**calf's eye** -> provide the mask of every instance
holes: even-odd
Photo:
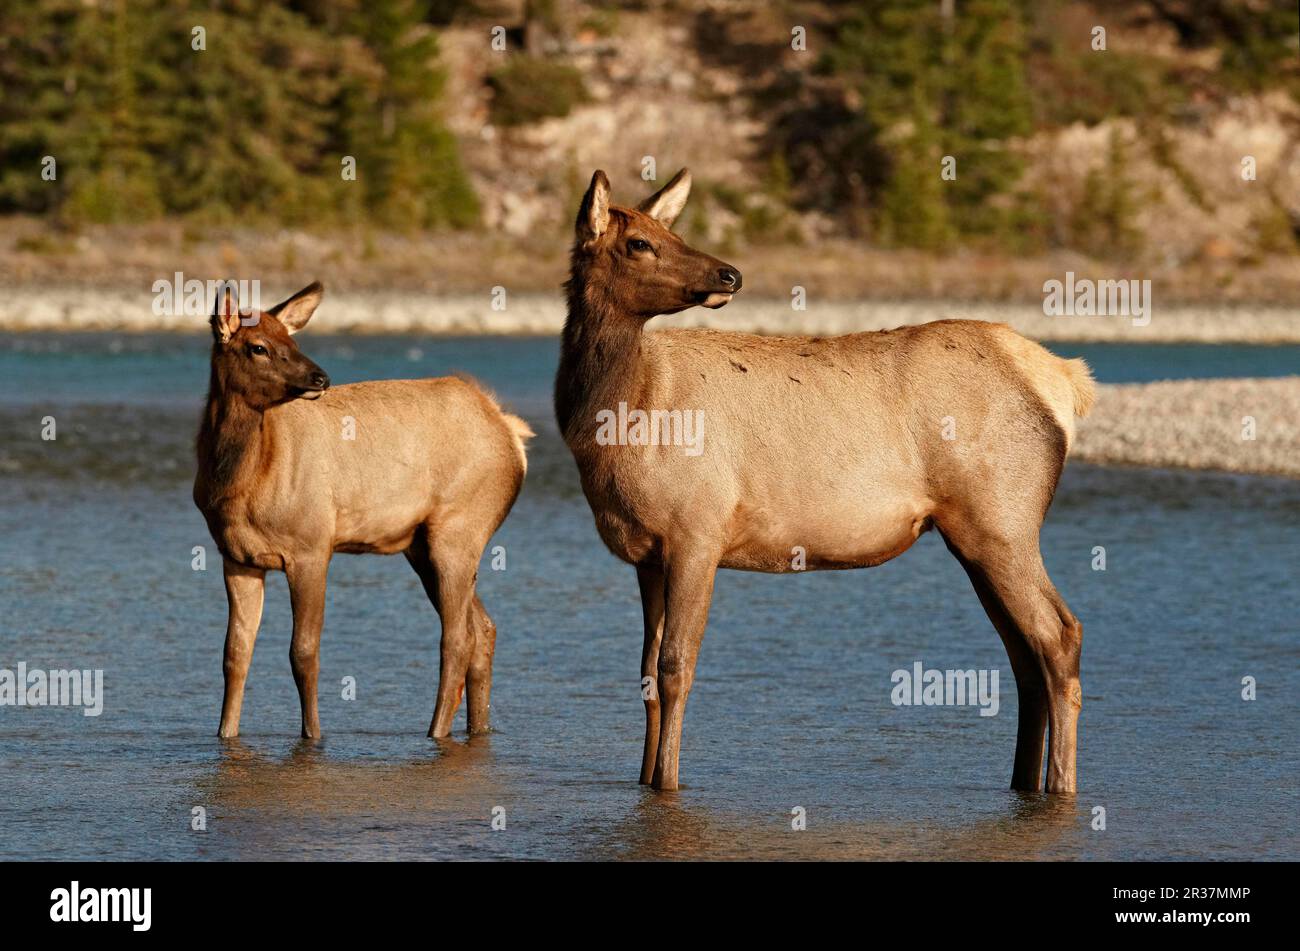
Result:
[[[652,249],[649,243],[641,239],[631,239],[628,243],[629,250],[634,253],[649,251]]]
[[[267,355],[268,351],[266,347],[256,344],[250,346],[250,352],[254,355]]]

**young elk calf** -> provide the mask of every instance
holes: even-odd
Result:
[[[642,678],[648,684],[641,782],[675,790],[683,719],[718,567],[767,572],[873,566],[899,555],[934,525],[966,570],[1008,653],[1019,691],[1019,727],[1012,782],[1016,789],[1041,789],[1045,729],[1051,724],[1046,789],[1074,791],[1081,627],[1049,580],[1039,552],[1039,531],[1062,470],[1076,418],[1088,412],[1095,389],[1084,362],[1062,360],[1001,324],[945,320],[891,331],[828,338],[768,337],[700,330],[643,331],[648,319],[696,306],[721,307],[742,287],[737,269],[689,247],[669,229],[686,202],[691,180],[685,170],[635,209],[612,206],[605,173],[596,172],[579,211],[555,400],[560,429],[574,456],[599,534],[612,553],[637,567],[645,624]],[[677,445],[671,423],[694,420],[695,442]],[[620,439],[610,420],[631,421],[633,412],[642,414]]]
[[[193,496],[223,557],[229,613],[224,662],[225,690],[219,736],[238,736],[244,686],[261,617],[266,570],[286,572],[294,617],[290,660],[300,696],[303,737],[318,737],[317,682],[328,564],[334,552],[405,554],[442,620],[441,665],[430,736],[446,736],[467,687],[469,732],[487,730],[495,627],[475,592],[478,563],[487,542],[506,517],[520,489],[526,470],[524,441],[533,434],[522,419],[503,413],[491,397],[471,382],[458,378],[364,382],[330,389],[328,376],[299,350],[291,336],[304,328],[322,298],[321,284],[314,283],[268,312],[241,312],[230,293],[220,293],[212,318],[211,383],[197,444],[198,469]]]

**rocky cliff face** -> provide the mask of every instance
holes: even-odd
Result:
[[[483,4],[471,19],[458,19],[441,34],[440,45],[449,74],[448,122],[460,137],[467,165],[483,202],[486,227],[515,236],[563,233],[593,168],[605,168],[615,183],[616,198],[631,200],[689,164],[699,184],[683,227],[713,241],[803,241],[838,233],[874,241],[867,184],[836,165],[836,155],[852,154],[857,91],[818,66],[843,16],[843,4],[795,4],[788,8],[728,0],[685,0],[624,6],[558,2]],[[1039,201],[1049,244],[1094,252],[1114,239],[1090,234],[1123,193],[1127,227],[1144,237],[1132,254],[1157,265],[1176,265],[1199,259],[1245,261],[1273,253],[1292,253],[1300,216],[1300,107],[1286,92],[1221,95],[1201,85],[1175,122],[1152,123],[1142,115],[1051,125],[1009,145],[1027,160],[1020,186]],[[1213,76],[1214,54],[1183,49],[1173,26],[1075,2],[1059,27],[1086,46],[1090,23],[1107,23],[1109,50],[1094,55],[1138,55],[1177,69]],[[504,94],[495,77],[517,57],[568,67],[580,77],[581,93],[562,116],[502,116],[497,106]],[[794,182],[773,181],[773,166],[794,171]],[[806,30],[805,49],[791,48],[794,27]],[[505,49],[493,49],[493,28],[504,27]],[[555,79],[544,75],[522,85],[539,87]]]
[[[606,168],[623,200],[632,200],[688,164],[699,180],[752,188],[758,156],[755,147],[765,128],[746,94],[759,78],[737,66],[711,62],[703,49],[723,38],[700,35],[703,14],[713,5],[695,4],[694,12],[622,13],[597,28],[579,22],[570,39],[548,43],[552,58],[571,66],[581,75],[586,97],[566,114],[515,125],[500,124],[493,110],[492,76],[515,55],[531,55],[513,46],[502,52],[491,49],[491,24],[452,27],[441,36],[442,56],[449,70],[448,123],[461,137],[463,153],[484,202],[485,225],[516,236],[567,226],[594,168]]]

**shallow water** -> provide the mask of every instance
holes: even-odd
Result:
[[[451,741],[425,739],[437,672],[437,618],[402,558],[338,557],[333,564],[321,661],[322,743],[298,741],[298,701],[287,661],[290,611],[283,577],[272,576],[238,742],[217,741],[225,604],[218,561],[190,494],[193,431],[206,382],[203,342],[174,336],[0,336],[0,668],[103,668],[104,714],[86,718],[77,709],[0,707],[0,858],[728,858],[1300,858],[1296,829],[1300,638],[1294,602],[1300,521],[1300,482],[1218,475],[1069,466],[1044,531],[1044,557],[1058,587],[1085,625],[1079,797],[1019,796],[1008,791],[1017,707],[1007,660],[963,573],[934,534],[875,571],[784,576],[722,572],[686,721],[681,792],[658,795],[637,785],[643,715],[639,695],[640,617],[633,571],[604,552],[548,409],[556,346],[551,339],[306,338],[303,346],[337,381],[466,370],[479,376],[538,428],[526,490],[494,543],[506,546],[507,571],[481,570],[480,590],[499,627],[491,736],[465,740],[463,710]],[[1111,347],[1082,347],[1104,383],[1195,375],[1267,375],[1292,348]],[[890,673],[919,661],[932,668],[997,668],[1003,688],[999,715],[982,718],[974,707],[894,707]],[[191,570],[193,546],[208,546],[208,571]],[[57,418],[58,441],[38,438],[44,415]],[[1242,677],[1258,679],[1258,700],[1241,700]],[[194,807],[206,809],[207,831],[189,829]],[[1091,570],[1095,545],[1106,547],[1107,571]],[[794,808],[806,809],[807,831],[790,830]],[[342,678],[356,677],[357,699],[342,700]],[[1106,809],[1105,831],[1091,828],[1097,806]],[[491,829],[494,808],[504,809],[505,829]]]

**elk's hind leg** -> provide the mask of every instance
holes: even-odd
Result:
[[[1049,578],[1035,544],[1031,551],[1022,551],[1017,567],[990,575],[990,582],[1001,603],[1025,636],[1042,670],[1048,711],[1049,731],[1045,790],[1050,793],[1076,792],[1076,771],[1077,726],[1082,700],[1080,673],[1082,626],[1070,611]]]
[[[472,597],[469,618],[473,647],[466,678],[468,732],[472,734],[490,731],[490,697],[496,636],[496,627],[476,593]]]
[[[1082,625],[1072,613],[1043,570],[1043,594],[1051,603],[1060,621],[1060,638],[1056,645],[1049,645],[1049,655],[1046,666],[1049,691],[1049,710],[1050,730],[1046,788],[1048,792],[1075,792],[1077,788],[1077,727],[1082,701],[1080,674],[1082,635]]]
[[[1035,792],[1041,789],[1045,738],[1048,722],[1048,708],[1045,681],[1037,658],[1025,636],[1005,609],[1001,600],[980,566],[966,558],[949,540],[948,547],[964,567],[987,614],[1001,638],[1010,661],[1018,692],[1018,726],[1011,789]]]
[[[993,607],[988,612],[1006,641],[1021,695],[1021,717],[1013,782],[1016,788],[1039,789],[1036,760],[1041,760],[1041,709],[1045,705],[1049,727],[1047,792],[1075,792],[1077,725],[1081,704],[1080,667],[1082,627],[1054,587],[1042,562],[1036,531],[1014,539],[993,534],[979,535],[967,530],[947,539],[971,573],[980,597]],[[1041,679],[1036,683],[1031,674],[1036,665]],[[1024,683],[1030,684],[1027,698]]]
[[[457,550],[433,537],[429,531],[420,531],[405,554],[420,578],[426,593],[441,618],[440,669],[434,712],[428,734],[431,738],[448,735],[466,685],[467,674],[474,648],[474,637],[469,622],[478,557]],[[454,539],[459,533],[444,529],[442,534]]]

